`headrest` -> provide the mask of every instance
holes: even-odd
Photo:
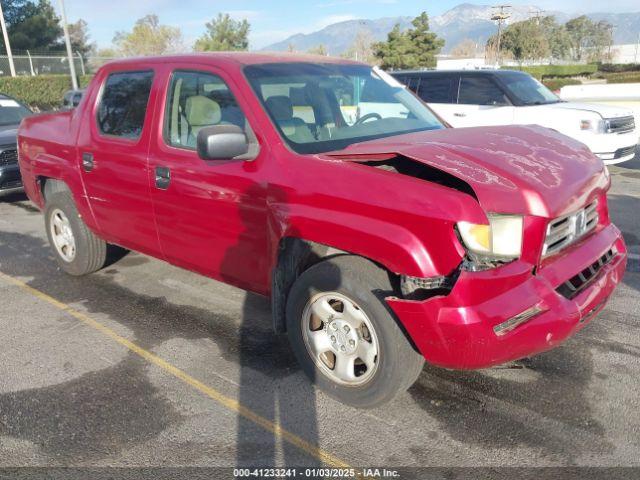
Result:
[[[293,108],[292,103],[289,97],[285,96],[270,96],[266,101],[266,106],[269,111],[276,121],[282,121],[291,120],[293,117]]]
[[[187,98],[185,108],[185,114],[187,122],[192,126],[205,126],[218,124],[221,120],[221,109],[219,104],[213,100],[205,96],[197,95]]]

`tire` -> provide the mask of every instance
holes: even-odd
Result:
[[[68,189],[59,189],[46,195],[45,216],[45,227],[50,244],[58,265],[67,273],[74,276],[83,276],[94,272],[102,268],[106,262],[107,252],[107,244],[88,229],[78,212],[71,193]],[[57,219],[59,226],[61,221],[67,220],[63,224],[70,230],[75,248],[60,248],[56,242],[59,238],[60,228],[54,226],[54,219]],[[69,242],[67,237],[65,241]]]
[[[372,408],[388,402],[411,386],[417,379],[424,365],[424,359],[414,348],[384,301],[384,297],[391,295],[394,291],[388,273],[367,259],[349,255],[340,255],[318,263],[301,274],[292,287],[287,300],[287,332],[293,350],[304,372],[317,386],[342,402],[358,408]],[[316,339],[321,346],[314,351],[316,343],[311,338]],[[318,355],[317,352],[328,348],[328,352]],[[327,305],[336,310],[335,314],[327,309]],[[357,357],[355,363],[348,358]],[[361,359],[369,356],[368,362]],[[354,322],[360,326],[354,329]],[[346,352],[339,356],[339,350]],[[343,376],[339,370],[348,374]],[[340,370],[339,365],[346,366]]]

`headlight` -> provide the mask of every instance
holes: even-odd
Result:
[[[608,121],[601,119],[588,119],[580,121],[580,129],[584,131],[591,131],[595,133],[605,133],[609,130],[609,125]]]
[[[518,258],[521,254],[522,248],[523,226],[523,217],[514,215],[488,214],[489,225],[475,224],[467,222],[458,222],[457,227],[463,242],[468,251],[477,256],[486,258],[509,259]]]

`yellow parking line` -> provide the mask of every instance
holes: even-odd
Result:
[[[7,274],[0,272],[0,277],[10,283],[17,286],[28,293],[67,313],[87,325],[105,335],[126,348],[209,397],[221,405],[251,421],[280,438],[293,445],[329,466],[340,468],[351,468],[348,464],[313,444],[281,427],[278,423],[273,422],[249,409],[236,400],[221,393],[215,389],[206,385],[159,357],[121,336],[111,329],[72,307],[46,294]]]

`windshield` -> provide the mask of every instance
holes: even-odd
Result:
[[[282,136],[294,151],[301,153],[320,153],[343,149],[354,143],[413,132],[445,128],[432,112],[401,84],[384,72],[364,65],[285,63],[247,66],[244,70],[248,80]]]
[[[522,105],[537,105],[553,103],[557,103],[561,101],[558,97],[545,86],[536,79],[525,73],[514,73],[508,74],[503,74],[500,78],[511,95],[517,98]]]
[[[0,126],[14,125],[18,125],[22,119],[32,114],[32,112],[28,109],[14,100],[4,98],[6,99],[0,99]]]

